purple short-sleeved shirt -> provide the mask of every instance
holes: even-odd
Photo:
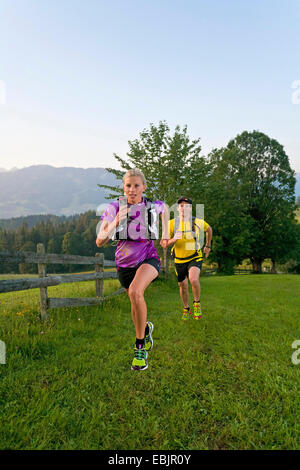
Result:
[[[139,265],[148,258],[155,258],[160,262],[157,252],[154,246],[153,240],[149,239],[146,234],[147,228],[145,222],[146,203],[144,197],[140,203],[133,205],[128,204],[129,208],[129,216],[131,216],[131,222],[128,223],[127,232],[131,238],[135,240],[119,240],[117,246],[115,255],[116,267],[135,267]],[[114,201],[110,203],[101,217],[101,222],[106,220],[110,223],[114,220],[119,209],[119,201]],[[161,201],[153,201],[151,206],[156,208],[155,209],[157,216],[164,211],[164,203]]]

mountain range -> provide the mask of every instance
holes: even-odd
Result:
[[[51,214],[68,216],[85,212],[89,210],[97,210],[98,205],[108,201],[104,198],[109,192],[103,188],[99,188],[96,184],[101,184],[116,185],[115,177],[103,168],[88,168],[88,169],[69,167],[64,167],[58,168],[47,165],[36,165],[19,169],[14,169],[7,171],[0,170],[0,219],[4,219],[37,214]]]
[[[88,169],[69,167],[58,168],[47,165],[37,165],[19,169],[14,168],[10,170],[0,169],[0,219],[7,219],[38,214],[42,215],[49,214],[60,216],[70,216],[92,210],[96,211],[99,204],[107,202],[105,197],[109,192],[103,188],[99,188],[96,184],[119,185],[113,175],[103,168],[88,168]],[[300,196],[300,173],[297,173],[295,191],[296,197]]]

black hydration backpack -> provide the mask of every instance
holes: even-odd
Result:
[[[147,227],[147,239],[151,239],[154,240],[159,238],[158,221],[158,216],[153,201],[148,198],[144,197],[144,202],[146,203],[147,221],[146,219]],[[128,215],[126,219],[118,226],[111,240],[132,240],[128,235],[128,227],[130,223],[134,223],[139,224],[139,221],[135,222],[135,219]],[[123,205],[127,205],[127,199],[123,196],[118,198],[119,204],[120,209]],[[132,241],[137,241],[136,239]]]
[[[184,261],[182,260],[188,261],[198,255],[198,251],[201,249],[200,236],[201,229],[200,228],[196,223],[196,218],[193,216],[191,220],[191,227],[195,228],[194,229],[194,230],[185,231],[185,233],[191,232],[192,234],[192,238],[194,238],[195,242],[195,252],[191,255],[187,257],[183,258],[180,258],[175,255],[175,243],[173,246],[171,250],[171,256],[174,258],[178,258],[176,259]],[[176,219],[175,217],[174,228],[174,236],[177,231],[179,227],[180,223],[179,217],[177,217]],[[197,232],[197,227],[198,229],[198,235]]]

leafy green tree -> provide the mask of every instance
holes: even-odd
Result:
[[[289,246],[285,246],[285,239],[282,235],[284,230],[292,229],[295,208],[294,197],[295,178],[294,173],[290,166],[288,157],[283,148],[277,141],[258,131],[249,132],[245,131],[229,142],[228,146],[212,153],[210,157],[210,162],[213,168],[211,182],[215,184],[215,197],[211,196],[214,200],[215,206],[221,194],[223,201],[220,205],[221,213],[224,209],[223,204],[225,198],[232,208],[229,212],[225,211],[229,218],[236,212],[237,223],[241,225],[240,234],[244,244],[243,258],[250,258],[255,272],[261,272],[261,265],[264,258],[271,257],[275,261],[279,258],[284,249],[287,254],[293,250],[293,241]],[[219,224],[219,231],[224,230]],[[224,233],[221,237],[226,240]]]
[[[235,265],[239,264],[250,247],[250,243],[252,235],[252,227],[251,218],[245,214],[241,202],[241,196],[238,175],[229,175],[226,160],[229,158],[227,149],[214,149],[209,156],[211,170],[208,176],[208,183],[206,192],[205,219],[209,222],[213,229],[213,248],[210,259],[217,262],[218,266],[218,271],[225,274],[233,274]]]
[[[204,157],[200,157],[201,147],[199,144],[200,139],[191,140],[187,133],[187,125],[182,128],[177,125],[174,132],[171,136],[169,127],[165,121],[160,121],[158,125],[150,124],[150,129],[145,129],[140,133],[138,138],[128,142],[129,144],[129,151],[126,159],[114,154],[114,157],[122,168],[122,170],[107,168],[108,171],[115,175],[117,179],[121,180],[125,172],[132,168],[137,168],[143,171],[147,181],[147,186],[146,195],[153,200],[163,200],[170,206],[175,203],[179,195],[186,193],[191,185],[188,177],[191,165],[198,159],[204,161]],[[107,196],[108,200],[122,194],[122,184],[119,186],[111,186],[100,184],[98,186],[110,189],[112,192]]]

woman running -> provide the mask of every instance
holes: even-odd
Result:
[[[158,239],[158,224],[159,214],[162,214],[163,228],[168,224],[168,213],[162,200],[153,202],[142,196],[146,188],[146,181],[142,171],[133,169],[126,172],[123,178],[123,185],[124,197],[110,203],[101,218],[102,223],[96,241],[98,247],[105,245],[111,237],[118,240],[115,257],[117,271],[120,282],[127,292],[131,303],[131,313],[136,333],[136,341],[131,370],[144,370],[148,368],[147,357],[147,352],[153,348],[153,324],[147,320],[147,308],[144,297],[144,293],[149,284],[156,279],[160,271],[160,261],[152,239]]]

